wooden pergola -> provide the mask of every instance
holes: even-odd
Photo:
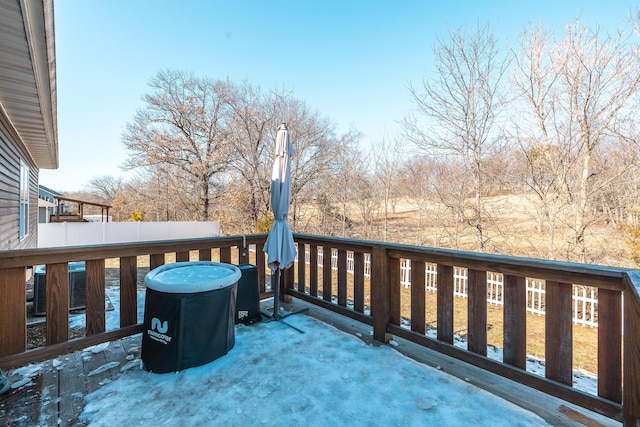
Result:
[[[50,215],[50,222],[84,222],[84,206],[91,206],[100,208],[101,212],[102,222],[109,222],[109,209],[113,206],[104,204],[65,197],[55,197],[57,207],[56,214]],[[62,202],[67,202],[77,204],[78,208],[77,213],[61,213],[62,207]]]

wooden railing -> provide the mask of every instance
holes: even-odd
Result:
[[[289,294],[371,325],[375,340],[387,342],[395,335],[461,360],[633,426],[640,418],[640,272],[608,267],[511,257],[431,248],[295,234],[299,254],[310,251],[309,265],[299,261],[285,276]],[[576,284],[598,288],[597,366],[598,374],[597,396],[573,388],[572,286]],[[526,371],[527,349],[526,277],[546,280],[545,353],[545,377]],[[504,273],[503,342],[503,361],[487,358],[487,272]],[[467,349],[454,345],[454,267],[468,268],[468,297],[466,303],[467,333]],[[437,263],[437,311],[429,314],[436,317],[437,332],[435,338],[427,337],[425,297],[425,263]],[[401,287],[400,263],[405,259],[411,260],[411,287],[405,291]],[[371,256],[371,278],[369,284],[362,273],[364,254]],[[346,260],[349,252],[354,253],[354,275],[347,280]],[[331,272],[330,251],[338,252],[337,271]],[[318,265],[316,253],[321,246],[323,254],[323,265]],[[409,324],[401,315],[401,298],[404,311],[409,311]],[[370,295],[370,304],[363,303]]]
[[[165,263],[165,255],[172,255],[176,261],[194,260],[190,252],[197,251],[198,260],[215,260],[239,264],[250,263],[257,264],[260,290],[265,293],[265,254],[261,251],[267,235],[255,235],[166,241],[161,241],[47,249],[34,249],[0,252],[0,368],[12,367],[50,358],[89,346],[142,332],[142,324],[138,323],[137,314],[138,256],[148,256],[148,268],[153,269]],[[46,264],[46,346],[27,351],[26,294],[25,290],[26,274],[29,267]],[[69,285],[68,262],[85,261],[86,278],[85,282],[86,324],[84,337],[69,340]],[[119,270],[120,314],[120,328],[106,332],[105,299],[105,270],[106,260],[118,260]],[[249,251],[252,246],[258,250]]]
[[[295,234],[299,252],[310,251],[309,265],[303,258],[285,272],[282,295],[288,294],[372,326],[375,340],[387,342],[395,335],[597,412],[634,427],[640,415],[640,272],[615,268],[520,258],[431,248]],[[199,260],[213,259],[240,264],[250,262],[258,266],[261,293],[265,291],[265,259],[262,247],[267,235],[252,235],[188,240],[0,252],[0,367],[18,366],[141,332],[143,326],[137,322],[137,282],[138,256],[149,255],[149,269],[162,265],[166,254],[175,254],[175,261],[189,260],[189,251],[198,251]],[[598,288],[597,364],[598,385],[597,396],[573,388],[571,288],[576,284]],[[525,281],[527,277],[546,280],[545,353],[545,377],[526,371],[527,326]],[[46,263],[46,346],[31,351],[26,348],[25,272],[27,267]],[[487,358],[487,272],[504,273],[503,361]],[[69,340],[67,262],[86,261],[86,337]],[[468,295],[466,302],[467,348],[454,346],[454,267],[467,268]],[[120,329],[105,332],[105,261],[119,259]],[[437,332],[434,338],[427,336],[425,296],[425,264],[437,263],[437,304],[436,319]],[[401,288],[400,262],[404,259],[411,260],[411,286],[407,291]],[[326,254],[338,251],[337,270],[332,272],[330,255],[318,264],[318,247]],[[364,275],[364,254],[371,258],[370,279]],[[347,254],[353,257],[353,276],[347,274]],[[257,249],[252,253],[248,250],[251,245]]]

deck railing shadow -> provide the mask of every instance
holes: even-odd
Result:
[[[281,295],[285,298],[293,296],[372,326],[375,340],[386,343],[395,335],[539,390],[632,426],[640,419],[640,272],[635,270],[513,257],[377,242],[294,234],[299,253],[310,252],[308,264],[303,257],[285,272]],[[262,250],[266,234],[185,240],[0,252],[0,367],[12,367],[55,357],[61,354],[142,332],[142,325],[137,322],[137,282],[138,256],[148,255],[150,269],[165,264],[166,254],[175,254],[175,261],[186,261],[195,250],[200,260],[217,260],[239,264],[250,263],[257,265],[261,296],[266,297],[267,268]],[[597,365],[598,369],[597,396],[573,388],[572,289],[574,285],[595,287],[598,293]],[[544,279],[546,288],[545,319],[545,377],[526,372],[527,343],[526,324],[526,278]],[[46,346],[27,351],[25,282],[27,267],[46,264]],[[503,317],[503,361],[487,358],[487,272],[504,274]],[[67,263],[75,261],[86,261],[86,337],[69,340]],[[466,349],[454,346],[454,268],[467,268],[467,301],[468,343]],[[120,329],[105,331],[105,261],[119,259],[120,279]],[[425,265],[437,263],[437,333],[434,339],[426,335]],[[403,326],[401,315],[401,260],[411,260],[410,327]],[[318,263],[318,248],[325,254],[337,251],[337,262],[332,273],[331,256],[326,256]],[[365,278],[365,254],[371,261]]]

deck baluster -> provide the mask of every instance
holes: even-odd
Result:
[[[338,291],[338,305],[346,308],[347,302],[347,252],[343,249],[339,249],[338,252],[337,269],[338,267],[338,281],[337,285]]]
[[[68,263],[63,263],[47,264],[45,277],[46,287],[46,345],[51,345],[64,342],[69,339],[69,282]]]
[[[219,258],[220,262],[223,263],[231,263],[231,248],[229,247],[222,247],[224,248],[220,248],[219,253],[220,251]]]
[[[120,328],[127,326],[137,324],[137,275],[138,269],[136,256],[120,257]]]
[[[524,277],[509,275],[504,274],[504,280],[503,343],[503,362],[521,369],[526,370],[526,281]]]
[[[437,267],[437,339],[453,345],[454,291],[454,270],[453,266],[438,264]]]
[[[106,327],[105,306],[105,260],[102,259],[86,261],[85,299],[86,309],[86,336],[104,332]]]
[[[426,306],[425,273],[426,267],[424,261],[411,260],[411,330],[421,334],[426,334]]]
[[[297,272],[298,276],[297,289],[300,292],[304,293],[306,286],[306,266],[305,257],[306,251],[305,244],[298,242],[297,249],[298,258],[297,263]]]
[[[330,246],[325,245],[323,248],[323,259],[322,286],[323,300],[330,302],[332,301],[332,265],[331,267],[332,250]]]
[[[396,258],[390,258],[387,263],[388,273],[389,299],[390,297],[389,310],[390,308],[389,317],[389,323],[395,325],[401,325],[401,286],[400,284],[401,280],[400,259]]]
[[[181,252],[176,252],[176,257],[175,255],[176,261],[177,262],[189,262],[190,260],[190,256],[189,251],[179,251]]]
[[[353,275],[354,287],[354,310],[360,313],[364,313],[364,254],[361,252],[354,252],[354,271]]]
[[[545,285],[546,294],[545,299],[545,377],[571,386],[573,381],[573,345],[572,322],[572,285],[548,280]]]
[[[212,258],[211,253],[211,248],[207,248],[209,249],[203,249],[199,250],[199,260],[202,261],[211,261]]]
[[[26,280],[24,267],[10,268],[0,269],[0,357],[17,353],[22,352],[26,350],[26,299],[25,284]]]
[[[150,271],[161,266],[165,264],[165,255],[166,254],[163,253],[159,254],[151,254],[149,257],[149,269]]]
[[[318,252],[317,245],[311,244],[309,249],[310,253],[309,266],[309,292],[311,296],[316,297],[318,296]]]
[[[483,356],[487,355],[487,272],[473,269],[468,269],[467,273],[468,287],[468,293],[467,306],[468,314],[467,318],[468,336],[468,350],[472,352]]]

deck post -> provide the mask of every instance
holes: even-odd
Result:
[[[387,327],[390,321],[390,287],[388,263],[388,259],[385,248],[381,246],[374,246],[372,255],[371,270],[371,287],[372,301],[371,314],[373,318],[373,331],[374,339],[385,344],[391,340],[391,334],[387,332]]]
[[[624,327],[623,382],[623,422],[624,426],[637,426],[640,419],[640,383],[637,381],[640,376],[640,271],[625,272],[623,276],[624,288]]]

